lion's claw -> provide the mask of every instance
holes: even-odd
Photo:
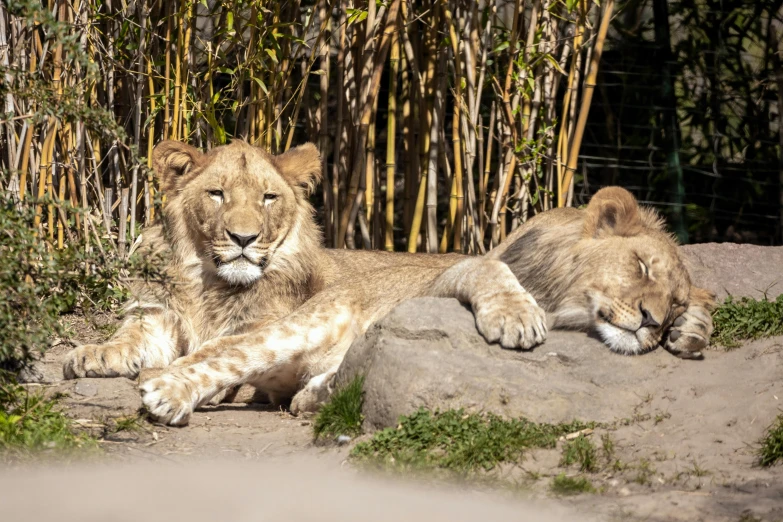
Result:
[[[141,383],[140,388],[143,403],[149,413],[159,422],[175,426],[183,426],[188,424],[190,416],[194,409],[194,396],[193,387],[184,376],[174,372],[169,372]]]
[[[664,340],[664,347],[675,356],[685,359],[703,359],[702,351],[708,347],[713,328],[713,323],[709,311],[700,306],[691,306],[679,317],[675,320],[672,327],[667,334]]]
[[[498,342],[505,348],[517,348],[528,349],[545,342],[547,331],[546,316],[544,310],[540,308],[533,297],[522,289],[491,294],[479,300],[475,305],[475,315],[477,328],[488,342]]]

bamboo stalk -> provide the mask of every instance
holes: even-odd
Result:
[[[177,26],[177,39],[175,59],[175,65],[174,87],[172,117],[172,122],[170,134],[170,139],[178,140],[180,136],[181,93],[183,84],[182,77],[183,50],[184,44],[184,16],[186,3],[190,0],[184,0],[180,8]]]
[[[462,252],[462,229],[464,206],[462,159],[463,153],[463,147],[460,128],[461,118],[460,106],[463,102],[462,95],[462,67],[459,50],[459,41],[450,9],[444,8],[444,14],[452,46],[452,56],[454,64],[455,85],[452,126],[452,137],[454,153],[454,176],[453,187],[454,211],[451,217],[451,226],[453,230],[454,238],[453,249],[458,252]]]
[[[53,151],[57,128],[57,121],[54,117],[50,117],[46,129],[47,133],[43,143],[40,164],[40,170],[38,178],[38,189],[36,197],[37,200],[33,224],[37,236],[42,219],[43,206],[41,202],[46,192],[47,183],[47,179],[51,179],[51,159]]]
[[[437,232],[437,199],[438,155],[440,144],[441,119],[444,112],[444,95],[446,74],[445,70],[446,62],[446,53],[441,51],[438,63],[438,79],[433,109],[432,124],[430,130],[430,141],[427,176],[427,198],[426,207],[427,215],[426,228],[427,252],[434,253],[438,251]]]
[[[400,27],[399,20],[392,38],[389,71],[389,91],[387,121],[387,140],[386,173],[385,241],[384,245],[386,251],[394,251],[394,240],[393,236],[394,218],[395,180],[395,146],[397,99],[397,80],[399,72],[400,46],[399,35]]]
[[[607,0],[604,5],[604,12],[600,24],[586,78],[584,84],[584,91],[578,119],[574,134],[573,142],[569,151],[568,161],[564,178],[561,186],[565,189],[571,186],[578,159],[579,152],[589,112],[600,60],[604,44],[613,12],[614,0]],[[562,193],[560,193],[558,206],[563,206],[564,202]]]
[[[317,119],[319,131],[319,148],[322,159],[323,179],[322,186],[324,202],[325,228],[326,242],[331,244],[333,229],[330,222],[333,217],[332,187],[329,182],[328,156],[329,130],[327,119],[327,114],[329,95],[331,37],[329,33],[331,17],[327,10],[327,0],[319,0],[319,19],[328,21],[324,28],[327,33],[324,37],[324,42],[320,48],[320,66],[321,70],[320,81],[320,96]]]
[[[129,189],[124,187],[121,191],[119,214],[118,239],[118,246],[119,254],[123,259],[126,254],[127,230],[127,222],[129,207]]]
[[[418,114],[419,126],[419,157],[420,179],[408,242],[408,252],[416,252],[424,214],[428,175],[428,168],[430,152],[433,107],[436,78],[438,38],[437,30],[440,10],[437,3],[433,2],[429,30],[424,34],[426,51],[426,64],[425,73],[419,78],[418,83],[420,91],[420,102]],[[415,57],[412,53],[409,57],[413,68]]]
[[[137,4],[137,8],[139,15],[139,41],[137,61],[136,92],[134,126],[134,141],[139,152],[141,148],[142,110],[143,97],[146,41],[146,22],[148,14],[146,4],[143,0],[141,3]],[[131,240],[135,240],[136,234],[136,217],[139,163],[135,159],[132,171],[130,191],[130,230]]]
[[[190,55],[192,32],[192,27],[194,22],[193,13],[193,0],[185,0],[185,18],[180,22],[187,24],[184,35],[183,43],[184,47],[181,54],[182,65],[181,70],[181,77],[182,83],[180,91],[181,95],[180,108],[181,113],[180,120],[184,127],[183,133],[179,135],[185,140],[190,139],[190,118],[187,111],[187,87],[190,70]]]
[[[174,0],[167,3],[166,27],[165,38],[165,55],[163,96],[164,114],[163,129],[162,134],[166,137],[172,137],[172,119],[170,106],[171,78],[170,79],[171,66],[172,30],[173,16],[175,5]]]
[[[346,17],[347,1],[341,0],[340,5],[339,25],[340,29],[339,44],[337,59],[337,113],[336,130],[334,144],[334,152],[332,182],[332,214],[330,218],[332,223],[332,247],[339,248],[338,242],[340,223],[340,181],[347,172],[348,164],[346,159],[348,144],[348,126],[345,126],[343,120],[344,116],[345,94],[343,87],[345,83],[346,49],[346,28],[347,24]]]
[[[377,63],[369,83],[369,95],[365,100],[360,121],[358,140],[350,184],[347,201],[356,205],[356,196],[359,186],[359,180],[365,168],[365,147],[372,113],[372,109],[380,88],[380,81],[383,68],[389,49],[400,6],[401,0],[392,0],[386,15],[386,25],[377,54]],[[347,212],[343,212],[340,225],[340,231],[337,244],[342,246],[344,242],[352,209],[351,205],[346,205]]]
[[[150,122],[147,131],[148,138],[147,143],[147,172],[144,183],[145,209],[145,225],[150,225],[154,220],[155,215],[154,204],[154,195],[153,166],[152,161],[155,137],[155,118],[150,117]],[[147,70],[149,97],[149,108],[151,116],[156,113],[155,88],[153,76],[152,60],[147,58]],[[164,129],[163,134],[167,135]]]

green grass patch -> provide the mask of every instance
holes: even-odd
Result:
[[[566,473],[561,473],[552,480],[551,490],[556,494],[561,495],[575,495],[585,493],[594,493],[596,490],[590,481],[584,477],[569,477],[564,474]]]
[[[361,427],[363,420],[362,410],[363,400],[363,389],[364,377],[360,376],[351,381],[348,385],[335,391],[328,402],[321,407],[314,421],[313,427],[315,439],[324,438],[334,438],[340,435],[356,436],[361,433]]]
[[[532,448],[554,448],[559,437],[588,427],[577,421],[567,424],[554,425],[533,423],[525,419],[505,419],[493,414],[467,414],[460,410],[449,410],[442,413],[421,409],[408,416],[401,416],[398,427],[385,429],[375,433],[371,440],[357,444],[350,456],[360,462],[375,464],[388,469],[401,470],[429,469],[444,470],[462,475],[474,472],[488,471],[501,463],[518,463],[526,450]]]
[[[767,299],[757,300],[745,297],[736,300],[731,296],[727,297],[724,303],[717,308],[713,313],[714,330],[712,336],[712,343],[735,349],[744,340],[751,340],[778,335],[783,335],[783,293],[774,302]]]
[[[567,442],[563,449],[563,453],[560,464],[562,466],[570,466],[578,463],[580,471],[593,473],[598,470],[598,454],[595,446],[589,438],[583,435],[580,435],[572,441]]]
[[[37,394],[31,394],[21,387],[9,383],[0,385],[0,454],[15,456],[26,456],[41,450],[48,450],[60,452],[85,448],[97,449],[97,440],[85,434],[77,432],[71,420],[57,408],[58,398],[49,399]]]
[[[127,432],[131,433],[135,432],[144,431],[145,427],[142,423],[142,418],[139,414],[134,416],[124,416],[113,419],[113,426],[111,429],[111,433]]]
[[[763,466],[768,467],[773,465],[780,461],[783,461],[783,415],[779,415],[773,423],[769,426],[765,435],[760,442],[760,447],[758,451],[759,463]]]

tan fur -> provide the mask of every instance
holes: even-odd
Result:
[[[628,250],[620,241],[649,242],[647,236],[661,237],[660,251],[651,262],[659,279],[667,278],[669,291],[649,287],[651,313],[662,325],[642,338],[646,350],[688,303],[690,282],[679,266],[675,245],[665,237],[655,216],[618,193],[614,199],[600,192],[587,212],[570,209],[544,214],[530,221],[490,255],[479,259],[456,255],[430,255],[322,249],[307,197],[318,183],[321,169],[316,149],[310,143],[275,158],[242,142],[220,147],[205,155],[182,143],[164,142],[155,149],[154,165],[168,196],[164,225],[145,231],[140,255],[171,249],[168,271],[176,283],[168,287],[137,287],[136,310],[155,312],[133,318],[107,343],[74,349],[64,366],[65,377],[136,375],[140,369],[168,366],[167,370],[140,383],[144,403],[152,414],[168,424],[185,424],[194,408],[247,382],[275,399],[293,397],[291,411],[314,410],[331,392],[332,378],[353,340],[404,299],[426,295],[455,297],[472,307],[478,330],[489,340],[507,347],[528,348],[545,341],[546,317],[536,301],[539,293],[555,325],[577,327],[600,326],[604,314],[627,331],[638,328],[634,301],[621,299],[630,292],[621,282],[640,267],[635,258],[600,269],[600,251],[607,246]],[[682,307],[662,310],[666,298]],[[520,280],[534,289],[533,295],[520,285]],[[622,289],[613,302],[611,288]]]
[[[521,226],[487,256],[508,263],[516,276],[547,312],[550,328],[596,329],[611,348],[621,353],[635,354],[651,350],[661,342],[665,334],[671,334],[664,342],[668,350],[690,358],[708,345],[712,329],[710,310],[714,305],[714,297],[709,291],[691,286],[690,278],[680,256],[676,242],[664,229],[664,223],[654,210],[640,207],[629,192],[619,187],[607,187],[597,192],[585,210],[557,209],[538,215]],[[643,310],[647,312],[651,321],[643,327]],[[680,318],[675,330],[670,329],[675,318]]]

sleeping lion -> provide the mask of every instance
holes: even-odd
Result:
[[[197,406],[222,399],[227,391],[245,383],[257,387],[276,401],[291,398],[291,412],[314,411],[331,394],[333,378],[351,342],[402,301],[417,296],[453,297],[471,306],[478,331],[488,340],[509,348],[527,349],[544,342],[548,328],[595,330],[613,352],[640,354],[661,345],[683,357],[696,357],[708,345],[712,327],[710,311],[715,298],[708,292],[692,286],[675,243],[654,211],[640,207],[630,193],[616,186],[599,190],[585,210],[557,209],[536,216],[514,231],[501,245],[486,256],[434,255],[324,249],[308,198],[321,179],[321,160],[314,144],[302,145],[276,157],[240,141],[203,153],[181,142],[164,141],[153,150],[154,169],[168,198],[163,223],[146,229],[136,255],[168,254],[166,270],[174,284],[135,283],[125,323],[106,344],[80,346],[69,353],[63,367],[64,377],[136,377],[143,368],[166,368],[161,375],[142,381],[140,388],[146,409],[163,423],[184,426]]]

